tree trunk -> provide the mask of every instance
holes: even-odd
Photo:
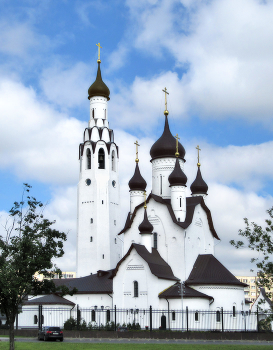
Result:
[[[15,350],[14,338],[15,334],[14,329],[14,325],[15,317],[11,317],[9,324],[9,332],[10,348],[8,349],[13,350]]]

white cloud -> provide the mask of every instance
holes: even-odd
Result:
[[[47,183],[60,184],[65,184],[74,183],[77,176],[78,143],[81,138],[84,128],[83,124],[76,119],[67,117],[67,115],[59,113],[39,99],[35,92],[31,87],[27,88],[18,82],[6,79],[2,79],[0,85],[0,107],[1,129],[0,145],[1,149],[0,160],[0,164],[1,168],[9,168],[21,179],[27,178],[36,180]]]
[[[255,0],[229,1],[221,0],[206,2],[197,1],[193,2],[183,1],[181,5],[177,0],[160,2],[142,1],[135,5],[134,1],[127,1],[131,14],[131,21],[138,22],[131,25],[135,28],[135,40],[131,43],[139,49],[152,54],[161,54],[167,49],[175,59],[177,64],[188,68],[180,83],[182,90],[181,98],[177,103],[183,105],[189,113],[194,112],[205,118],[225,118],[231,115],[261,122],[273,127],[272,122],[272,115],[273,103],[271,98],[273,90],[273,70],[272,65],[273,51],[272,42],[273,26],[272,22],[273,8],[272,2],[263,2]]]
[[[85,102],[88,107],[88,103],[87,99],[89,86],[93,83],[90,66],[81,62],[79,62],[72,66],[68,66],[58,61],[55,62],[55,63],[43,70],[40,81],[42,89],[47,99],[57,105],[65,109],[84,105]]]

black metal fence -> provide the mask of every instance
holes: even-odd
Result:
[[[65,323],[69,327],[73,327],[77,329],[114,330],[121,326],[131,329],[162,330],[185,331],[217,331],[221,332],[228,331],[238,331],[242,332],[271,330],[271,322],[273,314],[269,313],[245,311],[230,311],[221,309],[212,311],[204,310],[190,310],[187,308],[183,310],[167,310],[148,308],[150,309],[120,309],[115,306],[113,309],[105,308],[79,308],[78,306],[73,308],[54,308],[40,305],[36,307],[23,307],[23,312],[19,314],[16,326],[18,328],[40,328],[44,325],[49,326],[59,326],[63,328]]]

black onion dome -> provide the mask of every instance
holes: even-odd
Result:
[[[149,222],[147,215],[147,212],[145,208],[144,211],[144,218],[142,222],[139,226],[138,228],[140,233],[140,234],[151,233],[152,233],[153,229],[153,225]]]
[[[196,178],[192,184],[190,188],[192,192],[192,194],[207,194],[208,189],[208,185],[206,183],[203,179],[201,173],[199,165],[198,168]]]
[[[184,173],[180,166],[178,158],[176,158],[176,161],[174,169],[171,174],[170,174],[168,179],[170,184],[170,186],[182,186],[180,185],[186,186],[187,181],[187,177]]]
[[[152,160],[157,158],[168,157],[175,157],[176,144],[176,140],[170,131],[167,116],[165,116],[165,125],[163,133],[161,137],[155,142],[151,148],[150,153]],[[180,159],[184,159],[185,154],[185,150],[183,146],[178,142],[178,147],[179,157]]]
[[[128,184],[131,191],[135,190],[144,191],[145,191],[147,184],[144,178],[141,176],[139,168],[138,163],[136,163],[135,172],[133,176],[129,182]]]
[[[110,100],[109,94],[110,96],[110,91],[106,84],[103,81],[101,76],[100,63],[101,62],[98,62],[98,66],[97,75],[95,82],[89,87],[88,92],[88,99],[89,99],[94,96],[102,96],[107,98],[107,100]]]

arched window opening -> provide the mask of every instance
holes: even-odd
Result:
[[[36,315],[34,315],[34,324],[37,324],[38,322],[38,316]]]
[[[90,221],[91,225],[93,222],[93,218],[91,218]]]
[[[182,198],[180,196],[180,209],[182,206]]]
[[[114,241],[116,245],[117,243],[117,239],[115,237]]]
[[[105,120],[106,118],[106,108],[105,110]]]
[[[103,149],[101,148],[100,147],[98,154],[98,168],[101,169],[105,169],[105,153]]]
[[[138,282],[136,281],[134,281],[134,297],[138,297]]]
[[[102,254],[102,259],[104,259],[104,254]]]
[[[96,320],[95,310],[92,310],[91,316],[92,318],[92,322],[95,322]]]
[[[92,117],[94,120],[94,107],[92,110]]]
[[[237,306],[233,305],[233,317],[236,317],[236,307]]]
[[[220,322],[221,321],[220,312],[218,309],[216,312],[216,322]]]
[[[93,242],[93,237],[91,235],[90,240],[90,242]]]
[[[87,169],[91,169],[91,152],[89,148],[88,148],[86,152],[87,162]]]
[[[162,195],[162,175],[160,175],[160,195]]]
[[[115,155],[115,151],[112,151],[112,171],[116,171],[116,164]]]
[[[196,322],[199,321],[199,314],[197,310],[195,313],[195,320]]]
[[[153,234],[153,244],[154,242],[153,246],[156,250],[158,246],[158,236],[156,232]]]
[[[172,321],[175,321],[175,312],[173,310],[172,315]]]
[[[106,318],[107,322],[110,322],[110,312],[109,308],[106,312]]]

